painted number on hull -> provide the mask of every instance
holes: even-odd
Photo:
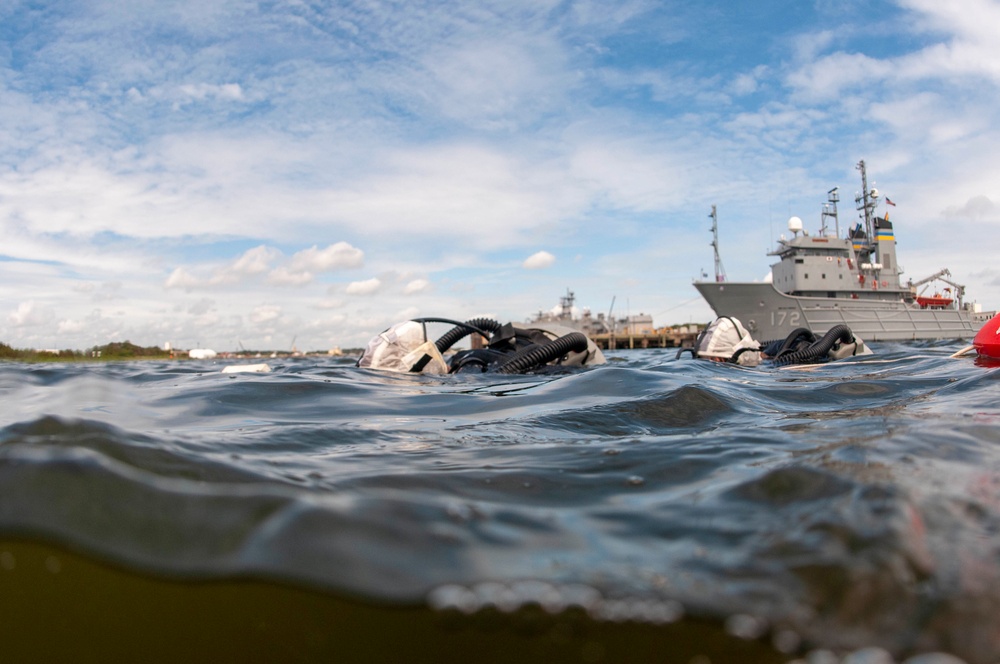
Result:
[[[771,311],[771,327],[781,327],[787,325],[790,327],[795,327],[799,326],[800,318],[800,312],[796,311],[789,312],[785,311]]]

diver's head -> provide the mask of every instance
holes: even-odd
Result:
[[[465,322],[430,317],[416,319],[397,324],[372,339],[357,363],[358,367],[400,372],[442,374],[464,371],[495,372],[503,374],[534,372],[549,366],[567,367],[590,366],[604,363],[605,359],[599,348],[581,332],[555,325],[539,324],[524,326],[514,323],[501,324],[492,318],[474,318]],[[471,334],[477,334],[487,343],[487,347],[456,351],[450,350],[454,343]],[[447,323],[455,326],[435,341],[429,341],[425,323]],[[448,361],[444,359],[443,353],[448,353]]]
[[[757,366],[761,361],[758,342],[754,340],[738,319],[730,317],[719,317],[702,332],[697,341],[694,351],[695,356],[701,359],[739,364],[745,366]]]
[[[394,325],[370,340],[362,356],[357,363],[358,367],[400,372],[408,372],[438,374],[447,374],[449,370],[448,366],[434,342],[428,340],[425,326],[423,322],[411,320]]]

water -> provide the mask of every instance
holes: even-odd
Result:
[[[1000,659],[1000,372],[967,359],[950,359],[957,343],[875,344],[876,355],[812,368],[750,369],[674,358],[673,350],[617,351],[605,366],[563,375],[439,377],[385,374],[355,369],[351,358],[270,359],[271,374],[221,374],[228,360],[51,365],[0,363],[0,592],[24,602],[0,608],[3,642],[24,652],[57,653],[45,630],[85,630],[95,656],[128,652],[126,632],[201,634],[192,652],[173,650],[171,657],[208,659],[243,640],[264,649],[295,641],[297,649],[270,653],[288,660],[345,651],[366,658],[407,652],[409,661],[531,661],[785,661],[822,648],[843,654],[878,646],[896,660],[938,650],[977,664]],[[117,623],[98,623],[79,599],[101,587]],[[143,623],[136,605],[162,612]],[[196,621],[194,606],[211,607]]]

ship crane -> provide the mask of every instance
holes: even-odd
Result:
[[[947,278],[952,276],[949,270],[945,268],[926,278],[907,284],[915,295],[917,287],[924,285],[936,280],[940,280],[954,288],[959,307],[961,309],[965,291],[965,286],[957,283]],[[926,289],[926,286],[921,292],[921,295]]]

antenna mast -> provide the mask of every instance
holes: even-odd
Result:
[[[711,244],[714,251],[715,273],[715,278],[716,282],[722,282],[726,281],[726,276],[719,252],[717,216],[716,206],[712,204],[710,217],[712,220],[712,226],[711,231],[713,235],[713,240]]]
[[[867,235],[868,249],[869,255],[873,249],[874,238],[873,233],[874,229],[873,224],[874,210],[877,205],[877,199],[878,193],[876,189],[868,190],[865,162],[862,159],[857,165],[857,169],[861,172],[863,189],[861,193],[856,198],[857,210],[861,212],[865,222],[865,230]]]
[[[837,205],[839,198],[838,187],[835,187],[828,191],[828,202],[824,205],[822,213],[821,233],[826,236],[827,226],[827,218],[833,218],[835,226],[835,237],[840,237],[838,212]]]

